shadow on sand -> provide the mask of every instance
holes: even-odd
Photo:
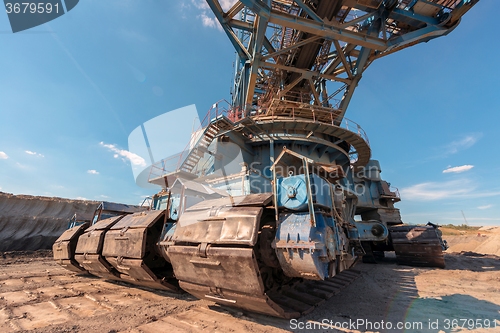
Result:
[[[277,328],[295,332],[416,332],[434,333],[443,332],[448,333],[464,331],[490,326],[492,332],[500,329],[500,306],[459,292],[436,297],[420,297],[417,287],[415,277],[423,272],[433,271],[435,268],[415,268],[396,264],[395,257],[387,257],[374,264],[358,264],[357,269],[362,270],[362,276],[339,294],[321,305],[313,312],[294,321],[285,320],[215,305],[209,307],[213,310],[228,313],[240,319],[268,326],[270,331]],[[457,270],[479,272],[500,271],[500,257],[486,256],[470,253],[446,254],[447,268],[441,271],[449,271],[449,274],[457,274]]]

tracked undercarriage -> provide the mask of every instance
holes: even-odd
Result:
[[[240,124],[248,119],[231,120],[223,113],[214,117],[198,138],[199,143],[186,159],[184,169],[152,178],[151,183],[164,184],[166,189],[153,197],[152,210],[104,219],[90,226],[83,225],[67,230],[54,245],[54,256],[59,263],[73,271],[85,271],[96,276],[174,292],[186,291],[195,296],[225,305],[284,318],[295,318],[309,312],[353,281],[359,275],[353,268],[357,260],[377,251],[395,251],[400,263],[443,267],[441,240],[434,227],[403,226],[393,205],[398,197],[386,188],[387,184],[380,179],[378,169],[369,170],[351,161],[345,151],[350,145],[346,140],[344,146],[325,145],[325,154],[303,155],[308,149],[308,129],[294,129],[296,140],[269,143],[258,141],[251,144],[254,163],[245,163],[249,157],[235,143],[264,126],[269,130],[279,130],[290,122],[277,116],[271,123],[267,117],[261,122],[255,117],[251,128],[241,129]],[[355,136],[353,142],[361,150],[368,147],[357,134],[330,124],[322,124],[315,134],[324,138],[331,132],[343,137]],[[181,178],[195,154],[199,158],[191,173],[200,177],[189,180]],[[279,153],[270,167],[255,162],[255,154],[265,160],[279,148]],[[212,163],[212,174],[197,169],[196,165],[205,165],[217,154]],[[356,216],[374,218],[378,213],[378,219],[356,221]],[[198,152],[203,145],[207,146],[203,155]],[[373,191],[373,186],[380,188],[379,192]],[[354,178],[356,164],[358,173]]]
[[[286,318],[295,318],[310,312],[323,302],[339,292],[357,278],[358,272],[352,268],[357,258],[344,254],[346,258],[337,257],[331,263],[329,277],[291,277],[286,275],[275,251],[276,224],[271,222],[274,212],[270,205],[270,195],[250,195],[243,197],[232,198],[240,203],[234,207],[228,198],[205,201],[186,210],[180,220],[175,224],[168,220],[164,209],[121,217],[115,217],[103,220],[82,232],[85,226],[72,228],[55,243],[54,249],[66,241],[69,234],[82,234],[77,238],[70,239],[72,248],[76,242],[74,258],[65,260],[80,263],[80,270],[106,279],[125,282],[147,287],[175,292],[186,291],[199,298],[211,300],[223,305],[237,307],[246,310]],[[403,264],[443,267],[441,245],[433,247],[440,239],[432,227],[418,227],[403,226],[390,228],[390,233],[398,261]],[[53,254],[64,267],[75,270],[75,265],[67,265],[67,261],[61,259],[59,250]],[[164,234],[160,241],[159,226],[169,226],[171,232]],[[413,240],[416,232],[426,234],[422,242]],[[204,213],[215,207],[217,214],[206,218]],[[199,220],[200,214],[204,219],[202,224],[189,222]],[[292,255],[299,255],[299,251],[291,250]],[[407,241],[394,242],[399,237]],[[356,254],[362,255],[357,247]]]

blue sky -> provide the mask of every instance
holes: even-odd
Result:
[[[129,134],[139,125],[166,112],[193,104],[202,114],[217,100],[229,97],[233,70],[234,52],[225,35],[218,28],[201,1],[85,0],[67,14],[51,22],[24,32],[12,34],[6,14],[0,14],[0,192],[106,200],[136,204],[155,191],[139,188],[135,183],[127,150]],[[500,224],[500,130],[500,96],[498,75],[500,70],[496,56],[500,47],[496,41],[496,9],[494,2],[482,0],[464,17],[460,26],[449,35],[378,60],[366,72],[345,115],[360,124],[367,132],[373,152],[373,158],[380,160],[384,178],[400,189],[402,200],[398,205],[406,223],[463,223],[462,209],[470,225]],[[174,123],[165,125],[165,131],[175,127]]]

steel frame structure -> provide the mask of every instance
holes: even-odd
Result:
[[[332,109],[338,123],[342,120],[358,83],[367,67],[376,59],[414,45],[448,34],[458,25],[462,16],[480,0],[244,0],[236,1],[230,9],[224,10],[218,0],[206,0],[235,49],[237,54],[232,100],[233,107],[243,110],[249,115],[266,112],[275,105],[290,102]]]

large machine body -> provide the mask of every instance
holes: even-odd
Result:
[[[371,149],[366,135],[360,126],[344,117],[348,104],[363,72],[373,60],[415,44],[445,35],[455,28],[461,18],[477,1],[455,0],[322,0],[238,1],[226,12],[216,0],[206,0],[237,51],[236,71],[232,102],[217,102],[209,111],[199,130],[194,133],[186,151],[158,162],[151,167],[150,182],[163,187],[163,191],[153,197],[152,210],[102,220],[88,228],[70,229],[61,237],[74,244],[72,253],[81,270],[109,279],[122,280],[144,286],[174,291],[184,290],[197,297],[248,310],[286,318],[296,317],[308,312],[352,281],[358,274],[351,268],[361,256],[368,261],[384,251],[395,251],[400,263],[444,267],[443,242],[435,226],[403,226],[399,210],[393,206],[401,198],[380,175],[380,164],[371,158]]]

